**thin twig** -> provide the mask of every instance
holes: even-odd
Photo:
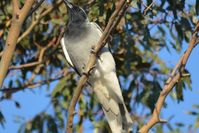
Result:
[[[68,72],[62,70],[60,74],[54,78],[50,78],[45,80],[41,80],[33,83],[27,83],[23,85],[19,86],[21,87],[9,88],[5,88],[1,90],[0,91],[4,93],[5,95],[3,96],[10,96],[12,94],[23,90],[36,88],[44,85],[49,83],[50,82],[56,81],[61,79],[64,78],[68,73],[69,75],[69,71],[66,71]],[[1,97],[0,99],[2,100],[6,98],[7,97]]]
[[[77,88],[76,88],[68,110],[67,122],[67,126],[66,131],[68,133],[72,133],[73,123],[74,110],[77,102],[79,98],[83,88],[86,83],[88,79],[89,72],[93,67],[96,61],[97,57],[96,57],[99,52],[105,45],[108,40],[109,36],[115,28],[119,22],[122,16],[123,16],[129,5],[132,0],[127,0],[129,1],[123,0],[121,0],[119,4],[117,5],[116,9],[109,20],[108,24],[105,29],[102,36],[97,44],[93,49],[94,52],[91,53],[86,69],[86,75],[82,75],[78,83]]]
[[[155,2],[154,1],[148,6],[147,7],[144,3],[144,5],[146,8],[144,11],[144,15],[146,15],[149,10],[153,10],[151,8],[154,4]]]
[[[168,79],[163,89],[160,94],[158,99],[154,110],[151,118],[148,122],[148,123],[143,126],[139,131],[141,133],[147,133],[154,125],[158,123],[164,122],[166,121],[162,121],[159,117],[161,109],[167,96],[171,91],[178,81],[182,78],[183,74],[182,75],[183,71],[179,69],[184,68],[194,47],[195,47],[198,42],[197,41],[198,37],[197,34],[199,30],[199,20],[198,22],[195,29],[190,42],[189,45],[189,46],[181,58],[180,58],[178,63],[177,63],[175,68],[173,69],[171,77]]]
[[[44,62],[43,58],[46,50],[47,50],[52,46],[55,44],[56,38],[53,38],[49,43],[48,45],[42,48],[41,49],[39,54],[39,58],[38,61],[33,62],[24,64],[17,66],[10,66],[9,68],[10,70],[15,69],[23,69],[24,68],[36,66],[43,63]]]
[[[64,1],[60,0],[62,1],[59,1],[50,7],[40,15],[39,15],[37,19],[33,20],[35,19],[32,20],[31,24],[25,32],[23,32],[23,34],[18,38],[17,43],[18,43],[30,33],[33,29],[40,21],[40,20],[46,16],[46,15],[50,13],[56,8],[60,5],[62,5],[60,4]]]
[[[17,66],[11,66],[10,65],[9,70],[18,69],[24,69],[25,68],[37,66],[38,65],[43,63],[39,61],[35,61],[37,62],[33,62],[24,64]]]
[[[34,6],[36,7],[32,7],[34,8],[30,10],[32,11],[30,11],[25,19],[25,22],[28,18],[28,17],[32,15],[41,5],[45,0],[41,0]]]

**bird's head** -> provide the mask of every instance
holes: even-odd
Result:
[[[88,20],[87,14],[85,12],[82,8],[73,4],[67,0],[64,0],[65,3],[67,7],[69,14],[69,23],[74,24],[80,24],[84,22],[87,22]]]

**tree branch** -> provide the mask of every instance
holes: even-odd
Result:
[[[94,46],[93,51],[90,56],[89,59],[88,63],[86,67],[86,72],[87,74],[81,76],[81,77],[78,83],[77,88],[76,88],[71,102],[68,111],[67,121],[67,125],[66,132],[68,133],[72,133],[73,121],[73,119],[75,107],[79,97],[80,97],[81,92],[89,77],[88,77],[90,70],[92,70],[93,67],[96,61],[97,57],[97,55],[99,52],[105,45],[109,38],[109,36],[115,28],[119,22],[122,16],[123,16],[129,5],[132,0],[121,0],[117,6],[115,11],[113,13],[103,33],[103,34],[100,39],[98,43]]]
[[[15,12],[19,11],[20,7],[19,2],[18,0],[13,0],[13,12]]]
[[[23,90],[37,88],[35,87],[39,87],[48,83],[51,82],[59,80],[63,78],[68,74],[71,72],[67,71],[61,70],[61,72],[57,72],[60,74],[54,77],[56,78],[50,78],[45,80],[41,80],[36,82],[33,82],[29,83],[29,82],[24,84],[19,87],[13,88],[5,88],[1,90],[0,91],[4,93],[5,95],[4,94],[1,98],[0,96],[0,100],[2,100],[8,97],[14,93],[16,93]]]
[[[19,8],[19,4],[17,0],[13,0],[13,6],[12,21],[10,30],[8,34],[7,40],[6,41],[6,45],[4,49],[0,64],[0,89],[2,86],[3,82],[8,70],[9,66],[11,60],[16,46],[17,40],[19,36],[21,28],[26,17],[34,2],[34,0],[26,0],[29,1],[25,3],[24,8],[20,9]]]
[[[172,73],[171,77],[167,80],[163,89],[161,92],[156,104],[156,106],[154,110],[151,118],[146,125],[143,126],[139,131],[139,133],[147,133],[155,124],[164,122],[166,121],[162,121],[159,117],[161,109],[167,96],[171,91],[176,84],[183,76],[183,74],[184,68],[194,47],[195,47],[198,42],[197,41],[198,37],[197,34],[199,30],[199,20],[198,22],[192,36],[191,40],[189,44],[189,46],[185,52],[179,60],[179,61],[176,65],[172,72]]]
[[[10,65],[9,70],[18,69],[22,69],[30,67],[36,66],[43,63],[41,62],[43,61],[35,61],[37,62],[33,62],[24,64],[17,66],[11,66]]]

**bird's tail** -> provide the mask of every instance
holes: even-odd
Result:
[[[132,132],[132,121],[128,111],[124,103],[123,98],[122,98],[115,93],[114,92],[110,92],[110,89],[108,89],[102,84],[98,82],[99,83],[95,83],[94,87],[94,91],[97,96],[98,99],[100,103],[101,104],[106,117],[112,132],[113,133],[129,133],[131,130]]]

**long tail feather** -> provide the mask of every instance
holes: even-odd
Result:
[[[125,105],[124,104],[123,99],[122,101],[118,100],[119,98],[116,99],[117,96],[114,96],[114,97],[110,95],[108,89],[99,82],[98,82],[94,85],[94,89],[95,93],[96,94],[99,101],[102,106],[104,112],[108,121],[110,127],[113,133],[127,133],[132,130],[132,121],[130,116],[127,110]]]

